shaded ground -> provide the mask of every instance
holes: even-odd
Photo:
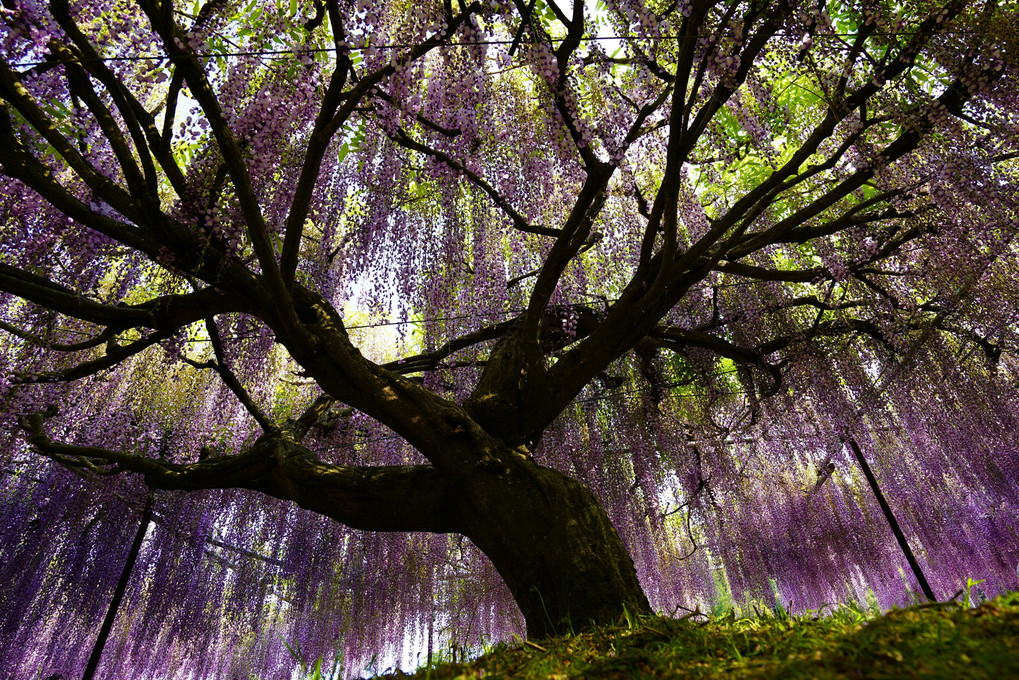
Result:
[[[456,678],[538,678],[554,680],[589,678],[984,678],[1003,680],[1019,677],[1019,593],[1009,593],[972,608],[957,602],[927,604],[874,616],[846,606],[827,616],[788,617],[782,614],[739,619],[732,615],[712,619],[699,614],[679,619],[656,617],[570,636],[497,647],[471,663],[436,664],[410,675],[399,673],[379,678],[451,679]]]

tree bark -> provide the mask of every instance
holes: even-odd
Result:
[[[625,612],[646,614],[652,611],[636,575],[633,561],[598,500],[583,484],[557,471],[525,459],[493,474],[480,474],[467,492],[462,513],[463,533],[485,553],[506,582],[524,616],[529,639],[547,637],[596,624],[616,623]]]

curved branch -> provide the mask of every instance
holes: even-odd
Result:
[[[760,394],[764,398],[776,394],[782,383],[781,364],[772,364],[764,359],[764,354],[755,349],[739,346],[716,336],[701,332],[659,325],[649,336],[653,343],[661,347],[672,349],[694,346],[703,348],[742,364],[759,369],[771,378],[772,384]]]
[[[242,157],[241,148],[227,122],[220,103],[199,60],[187,49],[180,30],[173,21],[170,3],[158,3],[153,0],[139,0],[139,4],[149,19],[155,32],[159,36],[170,59],[183,74],[194,98],[202,109],[227,167],[244,219],[245,226],[264,278],[272,295],[275,308],[282,322],[291,330],[300,335],[301,324],[294,310],[289,288],[284,282],[260,203],[255,193],[250,174]]]
[[[158,244],[133,225],[96,213],[70,192],[54,178],[52,172],[35,157],[28,150],[14,134],[7,104],[0,96],[0,161],[4,174],[21,181],[36,192],[63,213],[84,225],[129,246],[153,256],[158,252]],[[102,197],[107,203],[129,218],[132,210]],[[114,188],[119,195],[128,196],[118,187]],[[96,192],[98,196],[103,196],[102,192]],[[72,148],[73,153],[79,153]]]
[[[695,268],[698,261],[730,228],[737,227],[728,244],[741,246],[741,252],[751,252],[778,241],[789,231],[832,206],[873,177],[874,169],[859,170],[839,184],[837,188],[824,194],[766,231],[743,238],[753,219],[782,189],[788,178],[794,176],[825,139],[832,135],[838,123],[852,111],[862,106],[882,88],[877,82],[869,82],[843,99],[841,95],[831,102],[824,118],[814,129],[808,138],[785,164],[737,202],[701,239],[682,256],[676,268],[680,275],[687,270]],[[931,17],[922,23],[909,43],[879,72],[880,79],[886,81],[899,76],[912,66],[919,51],[936,33],[937,21]],[[917,128],[904,132],[881,151],[882,164],[892,162],[914,149],[929,127],[929,122],[923,129]],[[950,112],[960,109],[969,97],[958,79],[938,100]],[[732,92],[720,83],[715,96],[702,108],[691,128],[702,130],[707,121],[704,116],[718,107]],[[961,3],[953,3],[947,11],[949,19],[960,11]],[[748,64],[741,63],[740,71]]]
[[[381,368],[403,375],[433,369],[444,359],[456,352],[471,346],[502,337],[519,321],[518,317],[494,325],[486,327],[447,342],[435,350],[385,364]]]
[[[415,120],[423,126],[451,139],[458,137],[463,132],[458,128],[448,128],[440,124],[421,113],[415,115]],[[380,88],[376,88],[373,96],[386,102],[391,105],[399,107],[399,103],[389,94]]]
[[[511,205],[496,189],[483,178],[449,155],[415,140],[406,133],[403,129],[399,129],[396,135],[392,136],[393,141],[407,149],[419,152],[435,159],[462,174],[490,197],[497,207],[503,210],[513,223],[514,227],[521,232],[557,237],[562,234],[562,230],[536,225],[532,225],[518,212]]]
[[[308,144],[308,148],[290,207],[284,229],[284,239],[281,251],[280,270],[283,283],[289,291],[292,287],[298,264],[300,242],[310,205],[310,199],[314,190],[323,158],[333,136],[343,123],[347,121],[366,95],[385,78],[395,72],[395,65],[391,63],[360,80],[355,87],[346,93],[341,93],[347,77],[347,69],[340,71],[338,58],[337,67],[332,76],[315,123],[315,127]],[[446,41],[475,12],[479,11],[481,6],[477,1],[462,10],[460,15],[450,18],[448,28],[412,48],[406,58],[406,64],[415,61]]]
[[[149,196],[154,198],[156,193],[156,180],[150,157],[141,150],[140,156],[146,161],[144,177],[134,158],[131,151],[111,112],[96,92],[86,72],[67,47],[54,41],[51,49],[58,55],[63,55],[64,67],[69,88],[72,94],[82,99],[98,124],[103,134],[110,144],[126,181],[129,191],[137,198],[141,198],[143,188],[148,191]]]
[[[114,339],[117,333],[113,328],[107,328],[98,334],[80,342],[70,344],[53,342],[41,336],[0,320],[0,329],[40,347],[63,352],[76,352],[100,346]]]
[[[247,304],[240,304],[238,296],[227,296],[214,289],[208,288],[190,293],[161,296],[136,305],[114,306],[93,301],[71,289],[55,283],[43,277],[0,262],[0,291],[8,292],[62,314],[120,331],[132,328],[148,328],[164,331],[173,331],[211,315],[227,312],[251,311]]]
[[[174,257],[174,266],[185,271],[190,271],[207,282],[240,284],[241,288],[251,283],[253,277],[243,265],[228,260],[223,253],[157,210],[147,210],[141,223],[145,228],[101,214],[86,204],[54,178],[52,171],[30,152],[14,133],[7,104],[0,96],[0,163],[4,174],[21,181],[60,211],[82,225],[147,255],[152,260],[160,262],[168,250]],[[130,219],[132,214],[139,212],[131,206],[105,202]]]
[[[12,70],[4,58],[0,63],[0,104],[7,100],[46,141],[75,174],[100,198],[119,212],[135,222],[142,222],[143,212],[125,189],[98,171],[56,127],[31,94],[20,81],[19,75]],[[10,130],[10,121],[6,119],[8,114],[4,111],[0,123],[4,136],[13,136]]]
[[[152,158],[158,161],[167,179],[179,197],[188,201],[189,191],[183,174],[171,152],[172,125],[176,110],[176,104],[183,81],[183,72],[174,69],[168,88],[165,106],[162,135],[156,125],[154,116],[138,100],[132,92],[110,68],[70,16],[67,0],[55,0],[52,4],[55,18],[81,54],[80,65],[102,84],[110,94],[128,128],[145,170],[147,180],[152,183],[150,190],[154,195],[156,178]],[[202,24],[220,0],[214,0],[204,5],[192,26],[193,30]]]
[[[782,241],[808,220],[820,214],[862,186],[875,175],[875,167],[858,170],[831,189],[765,231],[753,235],[737,244],[739,256],[750,253],[770,244]],[[902,132],[878,153],[878,165],[887,165],[901,158],[914,150],[933,125],[926,117],[922,122]],[[972,95],[967,90],[961,78],[957,77],[937,99],[940,109],[953,114],[961,110]],[[899,74],[912,64],[915,55],[909,56],[905,48],[885,71],[891,78]],[[848,104],[851,108],[860,105],[873,93],[869,91],[876,86],[872,83],[861,88],[851,96]],[[834,118],[835,108],[829,111],[828,118]]]
[[[198,369],[210,369],[215,371],[234,394],[238,400],[257,422],[264,432],[269,432],[277,429],[274,424],[254,401],[226,362],[220,335],[214,317],[206,317],[205,323],[217,361],[197,362],[185,356],[183,358],[186,363]]]
[[[85,88],[92,89],[84,73],[89,72],[106,87],[127,127],[144,170],[143,180],[124,142],[123,137],[105,106],[89,106],[111,144],[116,150],[118,139],[123,148],[117,155],[132,193],[140,195],[140,188],[145,187],[149,199],[158,204],[157,179],[152,156],[148,150],[142,121],[151,117],[120,79],[113,74],[71,17],[68,0],[52,0],[51,7],[54,18],[77,49],[77,55],[66,45],[53,40],[50,47],[57,55],[64,55],[69,85],[74,86],[72,73],[79,72]],[[173,180],[180,176],[172,171],[177,169],[175,163],[173,168],[166,168],[167,177]]]
[[[0,262],[0,291],[10,293],[65,315],[98,324],[123,328],[134,327],[151,327],[151,314],[147,311],[136,308],[111,306],[89,300],[71,289],[52,282],[44,277],[29,273],[7,264]]]
[[[210,458],[196,463],[178,464],[160,461],[137,453],[54,442],[45,431],[44,420],[57,414],[55,409],[18,418],[35,451],[64,465],[105,475],[132,473],[143,475],[147,483],[156,488],[182,490],[242,488],[256,490],[281,499],[293,501],[302,507],[324,515],[353,528],[374,531],[423,531],[443,533],[461,531],[454,490],[436,468],[427,465],[409,466],[348,467],[325,463],[285,432],[264,434],[244,453]]]
[[[126,359],[173,335],[173,331],[161,331],[123,346],[119,346],[111,342],[107,344],[107,351],[104,356],[91,361],[87,361],[64,370],[16,376],[12,383],[19,384],[66,382],[94,375],[104,370],[112,368]]]
[[[666,232],[662,251],[661,268],[653,287],[661,292],[671,272],[696,268],[696,263],[714,243],[725,234],[735,221],[724,218],[717,223],[673,263],[673,256],[678,247],[674,237],[681,167],[711,121],[745,79],[770,38],[780,28],[791,8],[786,5],[769,13],[762,26],[748,41],[743,53],[739,55],[739,65],[731,81],[721,79],[711,95],[691,122],[689,118],[703,72],[698,74],[690,94],[690,104],[685,106],[684,95],[688,73],[677,79],[678,84],[670,114],[670,132],[664,176],[652,209],[652,216],[641,247],[641,269],[647,268],[652,263],[652,249],[657,229],[661,226]],[[774,173],[754,191],[762,191],[767,184],[778,179],[781,171]],[[693,39],[690,35],[684,43],[684,48],[692,55]],[[736,9],[737,3],[731,3],[729,13]],[[703,60],[702,69],[706,67],[708,60]],[[788,163],[784,169],[793,172]],[[744,206],[748,207],[752,204],[747,201]],[[744,204],[745,198],[736,207]]]
[[[820,279],[830,278],[830,274],[826,269],[819,267],[803,270],[785,270],[771,269],[754,265],[722,260],[715,266],[716,270],[742,277],[766,281],[777,281],[811,283]]]
[[[861,319],[836,319],[824,322],[815,323],[807,335],[792,335],[779,337],[757,345],[755,351],[762,355],[767,355],[781,350],[797,342],[805,342],[817,337],[839,337],[855,334],[872,338],[892,356],[898,355],[901,351],[889,342],[878,325],[869,320]]]

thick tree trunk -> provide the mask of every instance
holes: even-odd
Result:
[[[650,606],[637,578],[633,562],[600,503],[584,485],[556,471],[528,461],[521,461],[492,475],[480,475],[467,493],[467,505],[463,509],[464,532],[491,560],[509,587],[525,618],[528,638],[542,638],[597,624],[616,623],[625,612],[650,613]]]
[[[559,472],[532,462],[523,447],[513,449],[477,430],[469,436],[448,435],[449,451],[458,452],[465,465],[448,477],[432,466],[343,468],[323,464],[311,451],[284,436],[266,436],[260,444],[269,474],[254,476],[267,481],[248,485],[358,528],[375,531],[429,531],[462,533],[487,555],[507,584],[525,618],[528,637],[542,638],[589,626],[616,622],[625,612],[650,613],[650,606],[637,578],[633,562],[599,501],[583,484]]]
[[[523,445],[540,437],[542,430],[525,426],[521,413],[559,411],[540,399],[542,355],[525,356],[522,330],[505,337],[494,349],[478,387],[462,406],[429,392],[419,384],[366,361],[349,341],[338,313],[328,302],[302,289],[296,289],[299,317],[305,320],[308,338],[292,337],[284,343],[305,370],[331,396],[374,417],[402,436],[433,464],[433,471],[418,469],[400,477],[408,497],[392,506],[392,487],[382,488],[397,473],[374,474],[371,467],[360,471],[358,479],[346,472],[330,471],[328,476],[351,485],[347,494],[324,507],[322,493],[304,493],[312,479],[322,477],[322,466],[309,461],[299,483],[290,472],[283,473],[268,492],[288,497],[351,526],[375,530],[415,530],[456,531],[469,537],[491,560],[508,585],[525,618],[529,637],[542,637],[589,624],[615,622],[625,611],[650,612],[650,607],[637,578],[633,563],[600,503],[582,483],[531,461]],[[375,505],[386,497],[385,526],[354,511]],[[520,388],[533,383],[534,398],[523,399]],[[284,338],[288,330],[278,322],[270,325]]]

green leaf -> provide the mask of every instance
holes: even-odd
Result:
[[[296,646],[296,650],[294,646],[293,648],[280,634],[280,638],[286,648],[294,660],[304,668],[304,663],[300,651],[299,642]]]
[[[365,139],[365,121],[360,119],[356,128],[352,129],[346,126],[342,128],[344,132],[345,142],[341,147],[339,151],[338,161],[342,162],[351,152],[355,152],[359,150]]]

